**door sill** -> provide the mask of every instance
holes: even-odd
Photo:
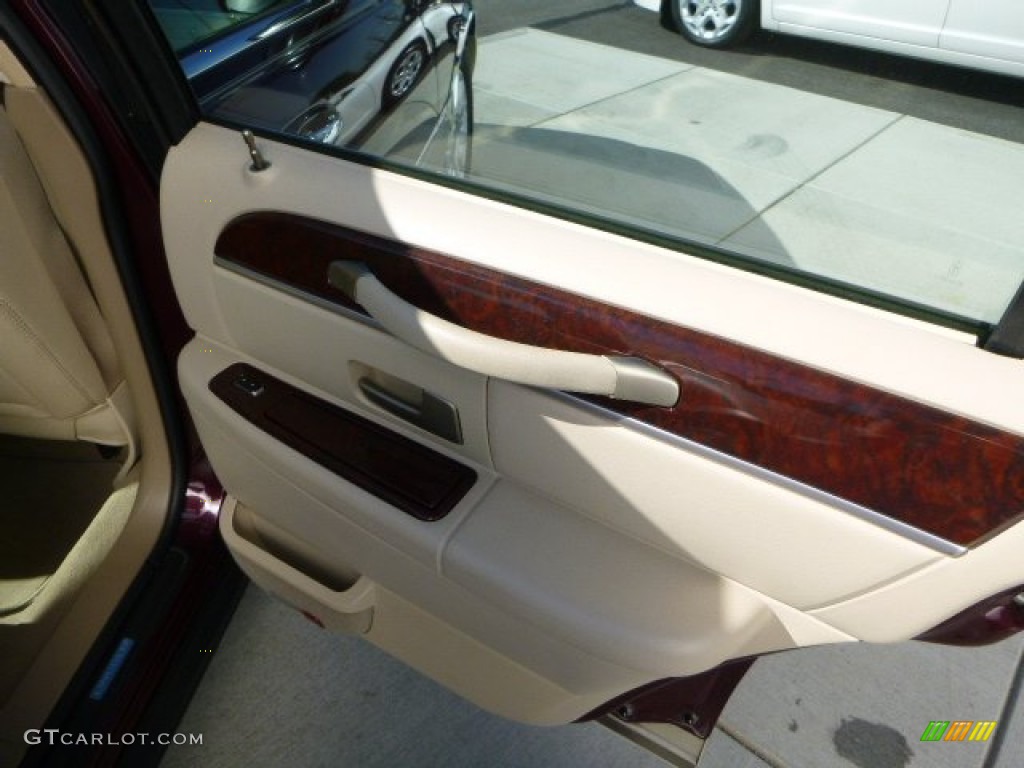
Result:
[[[609,715],[598,719],[597,722],[640,746],[664,760],[671,765],[681,768],[696,768],[705,740],[700,738],[677,726],[659,723],[627,723],[616,717]]]

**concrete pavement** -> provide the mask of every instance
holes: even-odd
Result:
[[[1024,274],[1024,218],[1017,215],[1015,203],[1024,168],[1024,147],[1015,143],[794,89],[523,27],[482,39],[475,78],[476,130],[473,174],[483,181],[654,231],[709,244],[983,321],[997,321]]]
[[[1024,708],[1017,702],[1024,638],[1019,637],[982,648],[959,648],[912,643],[884,646],[863,644],[816,648],[759,659],[736,691],[720,721],[715,737],[708,740],[699,768],[736,768],[736,754],[747,753],[750,767],[821,768],[825,766],[872,768],[1011,768],[1024,764]],[[986,742],[921,742],[921,737],[932,720],[998,722],[993,736]]]

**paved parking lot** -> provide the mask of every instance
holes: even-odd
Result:
[[[570,201],[574,207],[661,233],[686,238],[943,309],[952,314],[997,322],[1016,287],[1024,258],[1024,219],[1017,214],[1019,180],[1024,177],[1024,145],[822,95],[668,59],[629,52],[532,28],[518,28],[482,39],[475,82],[476,116],[473,175],[497,186],[527,192],[551,202]]]
[[[1024,764],[1024,707],[1019,702],[1024,646],[1024,638],[1018,637],[984,648],[954,648],[913,642],[889,646],[863,644],[815,648],[759,659],[733,696],[702,756],[699,768],[826,768],[1011,768]],[[987,742],[921,742],[922,733],[932,720],[997,721],[996,734]]]
[[[526,27],[731,74],[893,112],[984,135],[1024,143],[1024,122],[1021,118],[1024,96],[1018,79],[788,36],[761,33],[740,49],[724,51],[705,50],[686,43],[677,33],[660,27],[658,15],[638,7],[632,0],[526,0],[474,0],[482,37]],[[590,77],[602,79],[606,71],[593,71]]]

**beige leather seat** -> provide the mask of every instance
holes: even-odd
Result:
[[[111,339],[88,284],[48,196],[39,179],[15,125],[30,125],[37,95],[8,87],[0,114],[0,433],[51,439],[78,439],[106,445],[124,445],[129,441],[125,415],[128,399]]]

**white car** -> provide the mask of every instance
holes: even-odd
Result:
[[[707,47],[726,47],[740,43],[758,28],[868,48],[1011,75],[1024,76],[1024,4],[1019,0],[990,0],[981,6],[974,0],[770,0],[661,0],[660,10],[690,42]],[[640,6],[657,9],[659,0],[636,0]]]

